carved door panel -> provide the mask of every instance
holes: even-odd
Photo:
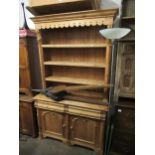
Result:
[[[135,51],[134,53],[135,49],[135,44],[133,43],[121,43],[120,45],[121,55],[120,62],[121,60],[120,73],[119,88],[120,92],[119,90],[119,96],[126,97],[134,97],[135,89]]]
[[[89,147],[96,147],[98,144],[99,126],[99,122],[94,120],[76,116],[70,116],[70,138],[71,142],[76,143],[74,144],[78,144]]]
[[[122,14],[124,17],[131,16],[135,16],[135,0],[123,0],[123,2],[122,7],[123,5],[122,10]]]
[[[48,136],[46,137],[51,137],[60,139],[65,137],[66,127],[66,123],[65,125],[66,121],[64,115],[56,112],[48,111],[41,111],[41,123],[43,136],[45,137]]]
[[[20,118],[20,131],[26,134],[32,135],[33,131],[33,127],[32,116],[32,109],[30,104],[25,102],[21,102],[20,100],[19,114],[20,112],[19,118],[20,116],[19,120]]]

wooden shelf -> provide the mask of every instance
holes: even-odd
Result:
[[[42,44],[42,48],[104,48],[108,46],[108,44],[103,44],[105,43],[101,44]]]
[[[96,64],[98,63],[94,64],[96,63],[82,62],[70,62],[56,61],[46,61],[45,60],[44,65],[53,66],[66,66],[81,67],[88,67],[92,68],[90,67],[95,68],[105,68],[105,64],[104,63],[100,63]]]
[[[49,76],[51,77],[47,77],[46,76],[45,81],[54,82],[60,82],[67,83],[80,84],[95,85],[104,85],[103,80],[102,81],[98,80],[94,80],[84,79],[77,78],[63,77]]]

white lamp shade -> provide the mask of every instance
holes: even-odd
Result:
[[[108,39],[112,39],[111,40],[115,39],[119,39],[127,35],[131,30],[132,29],[126,28],[110,28],[108,29],[104,29],[99,31],[102,36]]]

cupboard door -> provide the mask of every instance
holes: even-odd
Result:
[[[41,121],[42,131],[43,137],[52,137],[58,139],[63,139],[65,136],[66,126],[65,122],[66,124],[65,118],[63,114],[51,111],[46,110],[42,110],[40,111],[41,117]]]
[[[119,96],[126,97],[134,97],[135,89],[135,55],[134,57],[135,51],[134,53],[135,49],[135,44],[133,43],[122,43],[121,45],[120,43],[121,59],[120,76],[119,88],[120,92],[119,90]]]
[[[81,145],[92,148],[93,147],[97,147],[98,143],[100,129],[99,131],[99,122],[95,120],[76,116],[70,116],[70,137],[71,143],[73,143]]]
[[[123,17],[131,16],[135,16],[135,0],[123,0],[123,2],[122,7],[123,5],[122,9],[122,13]]]
[[[34,130],[33,127],[34,123],[33,125],[33,121],[32,118],[33,120],[32,111],[31,103],[22,102],[20,101],[19,113],[20,115],[19,114],[20,119],[19,117],[20,123],[20,131],[25,134],[32,135],[33,135]]]

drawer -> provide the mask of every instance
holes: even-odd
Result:
[[[35,101],[35,107],[39,109],[49,110],[62,113],[65,112],[65,106],[63,104],[51,102],[41,101]]]
[[[105,120],[106,118],[106,112],[102,111],[96,110],[85,108],[78,107],[74,106],[69,106],[68,111],[67,113],[79,116],[91,118],[101,120]]]
[[[47,5],[53,5],[68,4],[75,3],[75,8],[76,6],[76,4],[80,4],[80,3],[85,5],[91,3],[89,4],[93,4],[95,8],[96,7],[99,6],[101,0],[30,0],[30,6],[33,7]]]
[[[100,5],[101,0],[60,0],[62,1],[58,0],[31,0],[29,6],[30,4],[30,12],[32,8],[36,13],[36,15],[40,15],[55,14],[59,13],[74,12],[78,11],[93,10],[97,9],[101,6]]]
[[[66,113],[76,115],[78,115],[90,118],[98,119],[101,120],[99,119],[105,120],[106,116],[106,111],[100,110],[92,109],[85,107],[86,108],[75,106],[62,104],[62,103],[47,102],[45,101],[35,101],[35,107],[41,109],[49,110],[58,112],[62,113]]]

